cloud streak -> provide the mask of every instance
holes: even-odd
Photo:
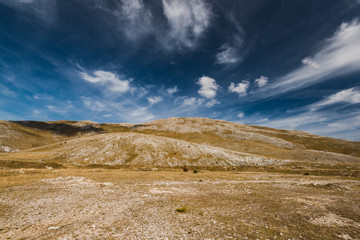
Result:
[[[291,111],[297,113],[293,115],[285,117],[278,117],[271,119],[267,118],[263,118],[263,121],[252,119],[252,122],[257,122],[269,127],[284,129],[297,129],[325,136],[329,136],[341,138],[345,138],[355,140],[360,140],[360,113],[351,109],[328,108],[336,104],[360,104],[360,90],[357,88],[350,88],[325,97],[324,99],[314,103]]]
[[[240,50],[242,49],[243,45],[243,41],[239,36],[235,35],[232,40],[231,42],[225,43],[221,46],[219,50],[220,50],[216,55],[216,63],[219,64],[231,65],[242,61],[242,57],[240,54]]]
[[[343,23],[335,33],[328,39],[324,41],[323,45],[313,57],[308,57],[302,60],[303,65],[295,70],[274,81],[272,84],[254,93],[253,96],[254,99],[263,98],[299,89],[324,81],[328,79],[347,74],[360,71],[360,24],[358,20],[355,20],[349,23]]]
[[[0,0],[0,2],[9,6],[24,13],[30,14],[40,20],[44,24],[48,26],[49,26],[55,22],[56,18],[56,16],[57,2],[53,0]]]
[[[158,103],[164,100],[162,99],[164,98],[162,98],[158,96],[153,96],[155,97],[148,97],[147,99],[150,105],[153,105]]]
[[[123,79],[119,76],[111,72],[110,72],[98,70],[90,74],[86,72],[81,72],[79,73],[82,79],[88,82],[105,87],[108,90],[112,92],[122,93],[126,92],[130,90],[130,83],[132,79]]]
[[[310,105],[309,108],[313,111],[314,111],[320,108],[335,104],[343,103],[352,104],[356,104],[360,103],[360,92],[359,88],[353,88],[343,90],[336,93],[325,98],[325,99],[318,102]]]

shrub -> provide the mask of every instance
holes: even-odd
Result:
[[[177,212],[183,213],[187,212],[187,208],[185,207],[180,207],[182,208],[177,208],[176,211]]]
[[[189,170],[187,166],[183,166],[182,168],[184,172],[187,172]]]
[[[199,172],[195,169],[194,171],[193,169],[193,173],[197,173]]]
[[[308,172],[306,172],[302,175],[310,175],[310,173]]]

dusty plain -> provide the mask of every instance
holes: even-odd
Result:
[[[358,178],[260,172],[216,171],[183,172],[183,170],[147,170],[135,169],[131,170],[85,169],[61,169],[57,170],[24,169],[20,170],[0,170],[0,239],[7,239],[357,239],[360,235],[360,182]]]

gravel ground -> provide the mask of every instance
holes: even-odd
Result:
[[[203,172],[198,173],[175,171],[151,171],[147,172],[114,170],[27,170],[14,171],[10,170],[2,170],[0,176],[0,185],[7,185],[0,190],[0,239],[357,239],[360,234],[360,181],[353,179],[263,173]]]

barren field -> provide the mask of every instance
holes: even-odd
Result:
[[[215,171],[184,172],[180,169],[167,170],[125,169],[106,170],[102,169],[17,169],[17,170],[0,170],[0,239],[7,239],[357,239],[360,235],[360,182],[358,178],[351,177],[317,176],[298,174],[287,174],[263,172]]]

